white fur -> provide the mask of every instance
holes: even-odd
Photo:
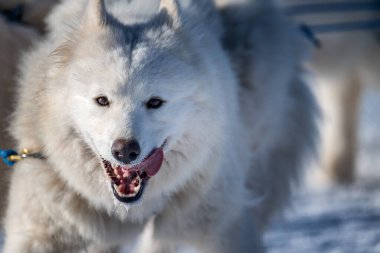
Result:
[[[14,96],[18,69],[17,68],[21,53],[26,50],[31,46],[32,42],[38,39],[40,34],[36,30],[43,30],[43,20],[47,11],[56,2],[53,0],[31,0],[27,1],[17,0],[2,0],[0,3],[0,10],[11,10],[22,4],[23,6],[23,14],[20,21],[22,23],[10,22],[5,16],[0,15],[0,93],[0,149],[13,149],[14,143],[7,131],[9,121],[9,117],[14,107]],[[0,180],[0,213],[1,223],[5,207],[4,206],[6,195],[8,189],[11,170],[5,166],[1,161],[0,168],[1,173]]]
[[[315,109],[312,96],[301,80],[300,64],[303,54],[299,47],[299,38],[288,21],[269,5],[219,5],[218,10],[208,1],[180,1],[179,7],[175,1],[163,1],[162,12],[150,2],[106,1],[107,14],[85,1],[70,0],[57,7],[49,18],[49,36],[25,57],[22,67],[17,108],[12,124],[12,133],[20,147],[42,152],[49,158],[45,160],[27,159],[17,164],[12,180],[9,206],[6,219],[6,239],[4,253],[39,252],[76,252],[100,246],[113,248],[125,244],[134,252],[175,252],[179,246],[190,246],[199,252],[261,252],[261,231],[274,211],[278,211],[288,198],[291,186],[313,149],[315,134]],[[141,146],[143,157],[169,138],[164,150],[165,160],[159,173],[151,179],[140,202],[127,207],[115,201],[100,162],[100,156],[117,164],[111,154],[111,145],[117,138],[137,138]],[[159,96],[168,101],[158,110],[148,111],[143,104],[152,96]],[[111,103],[109,107],[99,107],[93,100],[100,95],[109,96]],[[236,22],[246,27],[247,33],[236,34],[229,24]],[[235,47],[229,43],[233,35],[236,42]],[[247,16],[247,7],[252,12]]]

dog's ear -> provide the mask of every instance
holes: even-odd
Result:
[[[87,6],[85,12],[83,22],[83,26],[86,30],[88,29],[92,30],[95,29],[99,29],[103,28],[106,24],[107,20],[107,12],[105,6],[104,0],[88,0]]]
[[[166,15],[168,23],[171,27],[175,29],[180,27],[182,22],[181,21],[181,11],[180,6],[178,2],[178,0],[160,0],[160,7],[159,9],[162,14]]]
[[[48,76],[55,76],[63,67],[67,65],[67,61],[71,58],[73,49],[78,40],[80,40],[81,36],[98,31],[102,30],[106,26],[108,13],[107,15],[104,0],[87,0],[87,4],[85,7],[82,17],[80,17],[80,21],[79,26],[73,29],[71,38],[59,46],[54,51],[50,53],[49,58],[53,67],[49,70]]]

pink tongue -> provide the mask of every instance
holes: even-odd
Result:
[[[158,148],[154,150],[154,151],[147,159],[140,164],[132,168],[133,172],[134,171],[142,170],[146,172],[149,177],[152,177],[157,174],[161,167],[164,157],[163,150],[160,148]]]

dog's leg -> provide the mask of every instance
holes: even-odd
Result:
[[[319,99],[323,114],[322,125],[321,130],[322,134],[321,157],[321,165],[329,180],[341,183],[348,183],[354,180],[357,145],[357,133],[358,117],[362,85],[355,76],[341,80],[335,80],[332,82],[325,83],[319,87]]]
[[[199,249],[200,250],[196,252],[209,253],[229,253],[233,252],[246,253],[261,253],[265,251],[262,244],[261,235],[260,237],[261,232],[258,228],[257,224],[254,220],[254,216],[253,212],[250,208],[246,208],[236,219],[229,223],[229,224],[221,233],[216,232],[211,235],[204,234],[202,241],[198,243]],[[215,228],[210,228],[210,231],[215,230]]]
[[[174,247],[168,246],[170,245],[163,244],[156,242],[155,242],[151,244],[146,244],[145,246],[140,248],[136,251],[132,251],[135,253],[175,253],[177,252]]]
[[[167,240],[157,239],[155,235],[154,219],[151,219],[147,224],[143,233],[142,233],[138,243],[137,244],[130,252],[137,253],[174,253],[178,251],[176,249],[175,251],[175,246],[169,244]]]
[[[342,182],[349,182],[354,180],[357,146],[357,133],[358,119],[361,97],[361,86],[356,78],[351,78],[347,84],[347,89],[343,90],[340,103],[341,109],[341,118],[338,124],[341,123],[337,127],[341,129],[341,134],[339,135],[341,139],[342,145],[341,153],[337,153],[336,159],[331,165],[329,173],[335,181]]]

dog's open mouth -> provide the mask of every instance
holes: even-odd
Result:
[[[114,195],[116,199],[124,203],[131,203],[136,201],[140,199],[143,194],[144,189],[148,180],[152,177],[157,174],[161,167],[164,157],[162,148],[157,148],[139,164],[131,166],[125,165],[118,165],[114,166],[108,161],[103,159],[103,164],[106,170],[106,172],[111,181],[112,190]]]

